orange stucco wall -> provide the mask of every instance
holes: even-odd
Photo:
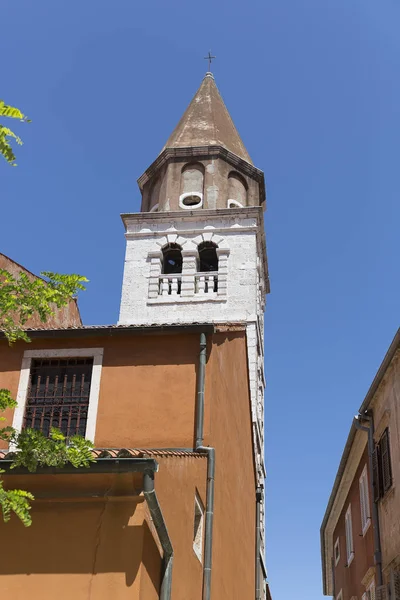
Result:
[[[31,476],[6,476],[6,484],[32,490],[36,497],[32,511],[33,525],[25,529],[15,516],[8,524],[0,523],[0,532],[2,559],[0,563],[0,597],[22,600],[37,598],[41,600],[68,599],[82,600],[137,599],[155,600],[158,596],[161,561],[159,549],[151,531],[152,526],[143,496],[138,496],[136,489],[141,487],[140,478],[130,475],[85,475]],[[146,593],[142,594],[144,586]]]
[[[0,344],[0,388],[10,389],[15,398],[17,392],[22,358],[24,350],[56,348],[103,347],[104,351],[95,441],[96,447],[193,447],[194,437],[196,366],[199,344],[197,335],[167,335],[165,336],[89,337],[82,339],[41,339],[33,338],[30,344],[18,343],[10,348],[3,340]]]
[[[254,597],[255,589],[255,477],[252,446],[250,402],[247,365],[246,339],[244,331],[233,333],[222,333],[214,335],[212,348],[206,370],[207,435],[204,443],[214,446],[216,451],[215,498],[215,528],[214,533],[212,591],[213,597],[240,600]]]
[[[160,550],[143,502],[135,499],[124,502],[90,502],[36,503],[33,511],[34,525],[27,531],[16,521],[0,528],[4,546],[12,538],[14,558],[0,567],[0,593],[6,584],[16,600],[26,594],[43,599],[55,597],[39,595],[39,588],[54,591],[57,586],[67,589],[77,598],[137,598],[151,600],[158,597],[157,581],[160,567]],[[195,433],[196,377],[199,352],[199,334],[163,335],[50,339],[33,339],[28,349],[55,348],[102,347],[104,351],[95,442],[96,447],[176,448],[193,448]],[[254,597],[255,575],[255,481],[251,429],[251,419],[245,331],[215,334],[209,338],[206,372],[205,405],[205,445],[215,446],[216,456],[212,591],[214,598],[244,599]],[[203,567],[193,550],[194,499],[196,491],[206,505],[207,457],[158,457],[159,469],[155,479],[156,489],[174,549],[172,600],[201,600]],[[11,348],[0,342],[0,387],[7,387],[16,395],[23,352],[28,345],[19,343]],[[54,481],[34,475],[21,482],[21,486],[52,499],[61,493]],[[84,541],[78,551],[85,554],[85,569],[79,572],[74,556],[74,546],[82,537]],[[135,564],[137,554],[142,556],[134,578],[126,565],[126,555]],[[48,558],[53,570],[45,572],[38,567],[42,545],[46,563]],[[89,568],[89,558],[96,550],[98,558],[94,571]],[[34,575],[28,552],[28,548],[35,548]],[[21,558],[16,551],[17,544],[27,547]],[[71,476],[60,476],[70,483],[64,494],[71,493]],[[116,586],[117,592],[106,596],[111,586]],[[60,569],[57,565],[69,562],[70,566]],[[64,548],[61,543],[65,535],[68,541]],[[57,555],[58,544],[62,553]]]

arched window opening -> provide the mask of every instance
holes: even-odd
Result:
[[[228,207],[238,206],[243,206],[242,207],[247,205],[247,184],[244,178],[239,174],[235,172],[231,172],[228,177]],[[230,203],[232,200],[233,206]]]
[[[218,291],[218,263],[217,246],[214,242],[206,241],[198,245],[199,261],[198,270],[199,272],[196,276],[196,284],[195,289],[196,293],[205,293],[205,294]]]
[[[175,274],[182,273],[182,255],[181,248],[178,244],[174,243],[170,243],[163,248],[163,257],[162,274]]]
[[[198,246],[199,258],[199,271],[202,272],[214,271],[218,271],[218,258],[216,250],[217,250],[217,245],[212,242],[205,241]]]
[[[186,165],[184,166],[181,173],[180,192],[179,203],[181,208],[185,208],[192,209],[201,207],[203,203],[204,168],[200,163]]]

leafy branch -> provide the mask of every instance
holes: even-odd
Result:
[[[49,272],[41,273],[45,279],[33,278],[22,272],[16,277],[6,270],[0,268],[0,327],[10,345],[19,340],[30,342],[29,338],[23,327],[32,316],[37,314],[43,323],[55,314],[55,310],[67,305],[79,290],[84,290],[87,279],[79,275],[62,275]],[[19,432],[10,426],[0,427],[0,439],[11,444],[14,450],[10,455],[12,459],[11,469],[23,467],[34,473],[39,467],[48,466],[60,468],[70,463],[75,467],[88,467],[94,460],[91,452],[93,444],[81,436],[76,435],[69,438],[53,427],[48,438],[42,432],[32,429],[25,429]],[[0,478],[0,505],[5,523],[10,520],[12,513],[16,514],[25,526],[31,525],[31,503],[35,498],[30,492],[18,489],[8,490],[4,488],[4,482]],[[0,389],[0,413],[18,406],[8,389]],[[5,421],[5,417],[0,415],[0,421]],[[0,468],[0,474],[6,472]]]
[[[18,145],[22,145],[23,143],[20,137],[7,127],[0,124],[0,153],[10,165],[17,166],[15,162],[16,158],[10,142],[11,139],[14,139]],[[18,108],[6,105],[4,101],[0,100],[0,117],[5,117],[17,119],[22,122],[31,122]]]
[[[59,309],[66,305],[75,295],[78,290],[85,290],[83,283],[89,280],[79,275],[62,275],[50,272],[44,272],[40,274],[47,279],[36,278],[32,279],[26,273],[20,272],[18,277],[14,277],[10,272],[4,269],[0,269],[0,326],[9,342],[13,343],[19,339],[29,342],[29,338],[23,327],[32,316],[37,314],[43,323],[49,318],[55,314],[55,308]]]

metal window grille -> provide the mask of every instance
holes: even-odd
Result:
[[[381,463],[382,473],[383,493],[386,493],[390,488],[392,484],[392,475],[390,455],[389,438],[389,433],[387,428],[383,434],[380,441],[380,445]]]
[[[388,429],[385,429],[378,444],[376,446],[372,457],[373,463],[373,478],[374,500],[377,501],[384,496],[387,491],[392,487],[392,473],[390,453],[389,434]]]
[[[93,358],[59,358],[57,359],[36,359],[32,360],[29,385],[23,427],[39,430],[45,435],[49,435],[51,426],[61,430],[63,434],[69,437],[76,434],[85,435],[87,421],[91,380],[93,364]]]

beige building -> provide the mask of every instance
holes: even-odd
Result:
[[[324,594],[339,600],[400,600],[400,330],[398,330],[378,371],[351,427],[328,504],[321,528],[321,544]]]

